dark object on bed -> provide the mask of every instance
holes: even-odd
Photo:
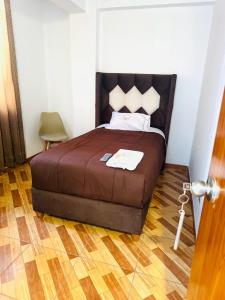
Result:
[[[165,158],[166,148],[164,139],[158,134],[154,133],[111,130],[100,128],[62,144],[48,151],[37,156],[31,161],[33,206],[34,210],[61,217],[110,228],[116,230],[137,234],[141,233],[147,212],[152,192]],[[164,132],[167,141],[173,104],[176,75],[145,75],[115,74],[97,73],[96,92],[96,125],[109,121],[112,111],[109,104],[109,93],[118,83],[126,92],[135,84],[142,94],[153,85],[160,95],[160,107],[152,116],[152,126],[159,128]],[[134,172],[107,167],[99,160],[106,152],[114,153],[120,148],[143,151],[144,157]]]

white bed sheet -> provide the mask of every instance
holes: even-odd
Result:
[[[149,132],[156,133],[160,135],[165,139],[165,135],[164,134],[160,129],[153,127],[148,127],[150,128],[145,128],[147,129],[141,131],[145,132]],[[115,130],[110,128],[110,124],[106,123],[108,124],[103,124],[98,126],[97,128],[105,128],[111,130]],[[130,130],[133,131],[135,130]],[[121,130],[123,130],[122,128]],[[129,130],[128,128],[127,130]]]

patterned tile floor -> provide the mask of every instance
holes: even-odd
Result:
[[[182,182],[187,180],[187,174],[185,170],[167,167],[160,177],[153,196],[145,225],[142,233],[139,238],[131,235],[53,217],[46,215],[42,218],[38,218],[32,207],[30,166],[25,164],[0,175],[0,299],[10,299],[33,300],[46,299],[55,300],[86,299],[90,300],[101,299],[141,299],[150,300],[167,299],[174,300],[185,299],[194,245],[193,223],[190,205],[187,207],[185,223],[178,252],[172,250],[178,219],[178,211],[179,205],[177,198],[182,186]]]

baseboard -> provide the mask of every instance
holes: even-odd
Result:
[[[188,166],[184,165],[174,164],[169,163],[165,163],[166,168],[167,167],[170,167],[179,169],[187,171],[188,170]]]

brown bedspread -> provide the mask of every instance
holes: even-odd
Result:
[[[79,196],[91,199],[95,199],[141,208],[150,200],[151,194],[159,174],[165,158],[165,141],[159,134],[153,133],[113,130],[108,130],[103,128],[99,128],[89,132],[79,137],[63,143],[48,151],[41,153],[32,159],[31,164],[33,188],[60,193]],[[111,168],[107,167],[104,162],[99,161],[102,156],[106,153],[114,153],[121,148],[140,151],[144,151],[144,156],[137,168],[133,171]]]

